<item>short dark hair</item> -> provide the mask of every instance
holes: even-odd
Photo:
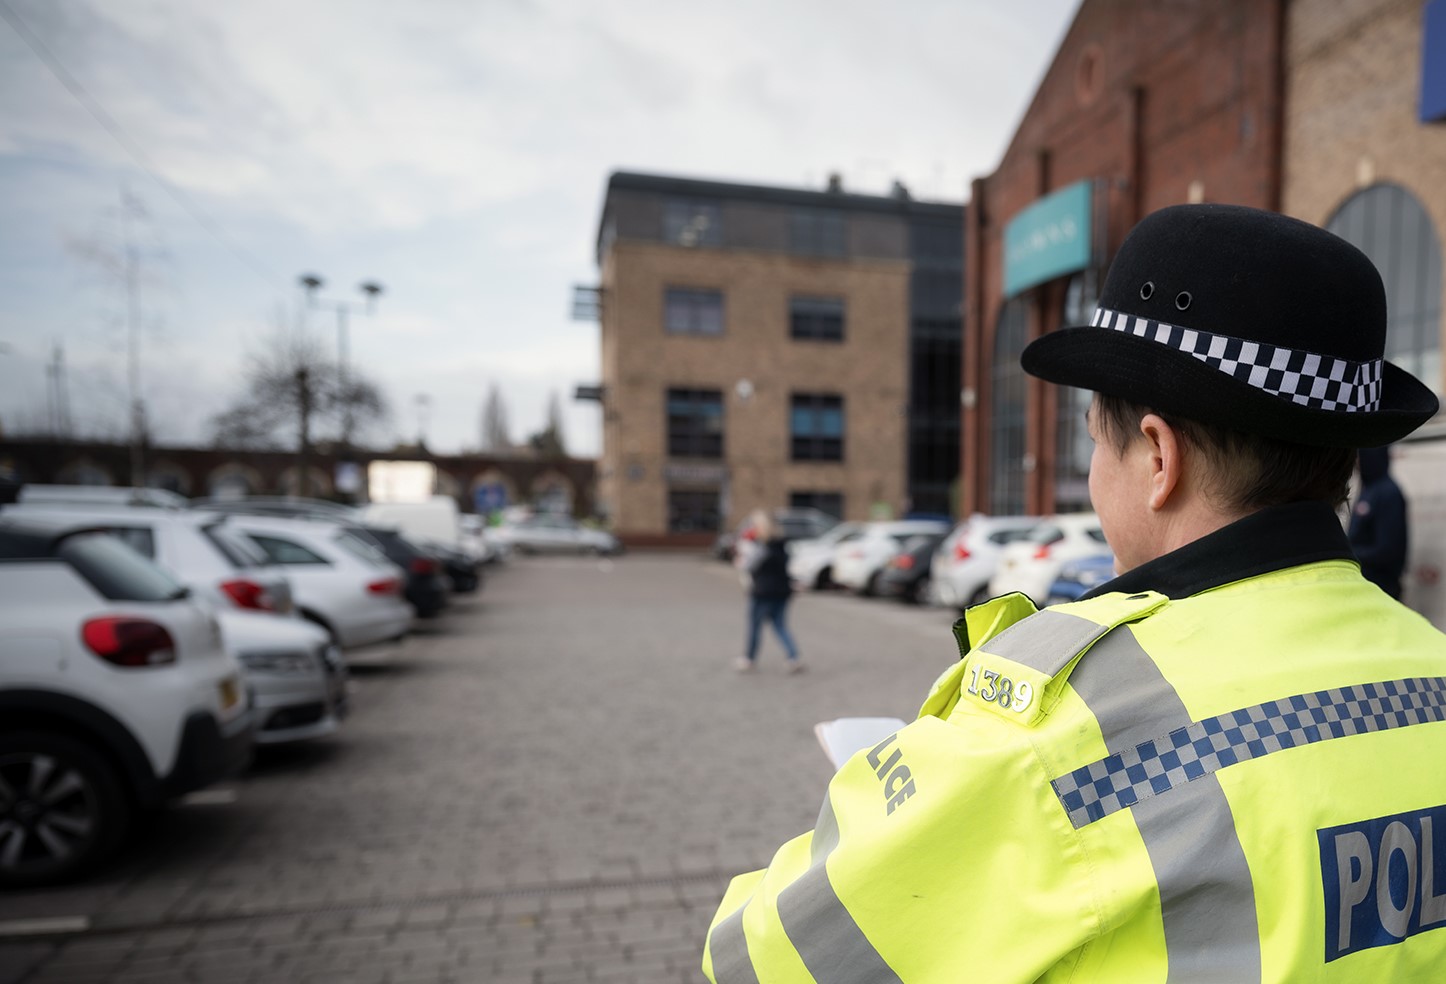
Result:
[[[1202,455],[1209,467],[1205,490],[1230,509],[1255,510],[1290,502],[1323,501],[1337,508],[1346,501],[1356,457],[1355,449],[1317,447],[1281,441],[1173,416],[1117,397],[1095,393],[1096,428],[1121,456],[1139,433],[1139,424],[1146,414],[1155,413],[1180,434],[1184,442]]]

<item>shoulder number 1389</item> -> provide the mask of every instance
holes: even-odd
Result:
[[[985,669],[977,664],[971,668],[972,679],[967,689],[970,694],[975,695],[987,702],[997,702],[1000,707],[1022,713],[1031,705],[1034,694],[1032,685],[1026,681],[1015,682],[993,670]]]

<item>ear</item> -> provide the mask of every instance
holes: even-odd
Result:
[[[1180,436],[1162,417],[1152,413],[1141,418],[1139,429],[1144,441],[1144,453],[1148,455],[1148,506],[1156,512],[1165,508],[1179,487],[1183,469],[1182,444]]]

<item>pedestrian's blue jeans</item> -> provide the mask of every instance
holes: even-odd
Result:
[[[789,597],[765,598],[753,596],[750,600],[750,621],[747,654],[747,658],[751,661],[755,659],[759,645],[762,626],[765,621],[771,622],[776,633],[785,650],[790,661],[798,660],[798,653],[794,641],[788,630],[785,619]]]

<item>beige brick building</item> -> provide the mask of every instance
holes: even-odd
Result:
[[[848,519],[907,512],[924,489],[947,506],[947,486],[957,468],[958,299],[961,279],[962,207],[914,202],[903,193],[888,197],[768,188],[616,173],[610,180],[599,230],[600,305],[604,434],[599,473],[599,504],[619,533],[633,543],[703,543],[759,507],[814,506]],[[939,425],[937,444],[955,452],[951,463],[926,462],[934,418],[925,404],[947,386],[953,429]],[[936,335],[954,343],[938,361],[952,386],[927,379]],[[926,467],[951,473],[930,485]]]
[[[1446,289],[1443,285],[1442,237],[1446,234],[1446,3],[1421,0],[1290,0],[1286,25],[1282,211],[1332,230],[1361,247],[1379,268],[1386,286],[1389,315],[1387,357],[1417,375],[1440,395],[1446,390],[1442,353],[1446,343]],[[1393,449],[1393,470],[1410,503],[1411,551],[1403,584],[1405,600],[1440,626],[1446,624],[1446,417],[1441,415]]]

